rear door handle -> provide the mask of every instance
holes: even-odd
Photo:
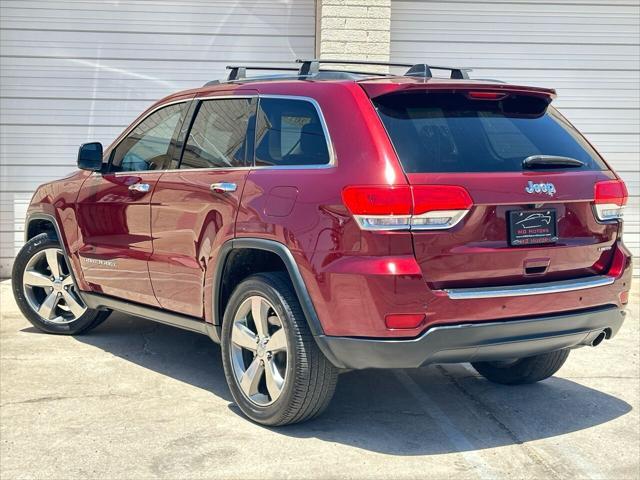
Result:
[[[130,185],[127,189],[132,192],[144,193],[148,193],[150,189],[150,185],[146,183],[137,183]]]
[[[211,184],[210,189],[212,192],[217,193],[226,193],[235,192],[237,189],[237,185],[234,183],[222,182],[218,182],[220,183],[215,183]]]

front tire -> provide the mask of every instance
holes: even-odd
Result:
[[[535,383],[550,377],[556,373],[564,364],[569,354],[569,349],[565,349],[515,360],[510,362],[475,362],[471,364],[480,374],[488,380],[495,383],[509,385],[518,385]]]
[[[105,320],[111,312],[88,309],[78,294],[71,269],[67,262],[60,244],[53,234],[46,232],[31,238],[19,252],[14,262],[12,274],[12,285],[15,300],[22,313],[32,325],[40,330],[48,333],[74,335],[93,329]]]
[[[231,296],[224,315],[222,333],[222,351],[225,376],[235,402],[246,416],[258,423],[270,426],[278,426],[306,421],[322,413],[328,405],[334,393],[337,381],[338,371],[323,355],[314,341],[299,303],[287,276],[278,272],[255,274],[240,283]]]

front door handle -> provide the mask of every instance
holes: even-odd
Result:
[[[137,183],[130,185],[127,189],[132,192],[144,193],[148,193],[150,189],[150,185],[146,183]]]
[[[218,182],[220,183],[215,183],[211,184],[210,189],[212,192],[217,193],[226,193],[235,192],[237,189],[237,185],[234,183],[222,182]]]

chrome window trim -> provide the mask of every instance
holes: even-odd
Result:
[[[584,278],[549,282],[536,284],[505,286],[491,287],[465,288],[443,289],[449,298],[456,300],[494,298],[551,294],[581,290],[609,285],[615,283],[615,278],[604,275],[598,275]]]
[[[297,170],[316,169],[322,169],[331,168],[336,165],[336,156],[333,144],[323,112],[318,102],[311,97],[303,96],[272,94],[259,95],[259,99],[264,98],[290,100],[304,101],[312,104],[315,109],[322,127],[329,156],[329,162],[324,164],[308,165],[301,165],[297,166],[293,165],[255,166],[252,168],[259,169]]]
[[[146,170],[123,172],[106,172],[110,175],[121,176],[148,173],[164,173],[197,171],[201,172],[214,171],[270,170],[309,170],[335,168],[337,162],[334,147],[323,112],[318,102],[314,99],[310,97],[278,94],[256,94],[252,95],[211,95],[203,97],[194,97],[178,100],[160,105],[149,112],[144,118],[132,125],[121,135],[122,139],[104,154],[110,156],[112,151],[117,148],[130,132],[151,115],[162,108],[179,103],[185,103],[193,101],[200,101],[220,99],[248,99],[257,98],[259,103],[259,98],[289,99],[309,102],[314,106],[322,127],[329,154],[329,162],[325,164],[312,165],[258,166],[234,167],[220,167],[172,169],[158,170]],[[92,175],[104,175],[99,172],[92,172]]]

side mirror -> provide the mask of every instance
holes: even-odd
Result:
[[[96,171],[101,170],[102,166],[103,152],[103,148],[100,142],[84,143],[80,146],[77,159],[77,167],[83,170]]]

